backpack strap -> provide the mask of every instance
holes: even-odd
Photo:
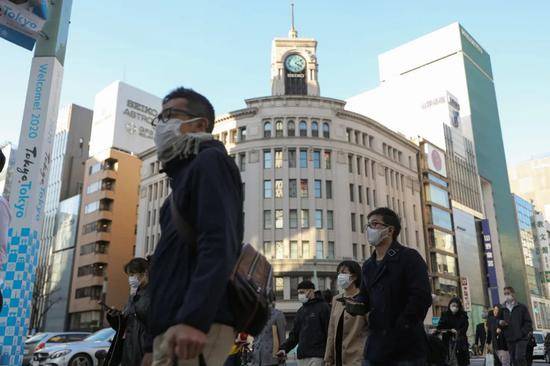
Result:
[[[196,255],[198,250],[197,245],[197,239],[195,230],[193,228],[183,216],[177,208],[173,193],[171,193],[169,197],[170,197],[170,203],[171,216],[172,222],[176,228],[176,229],[181,240],[188,238],[191,250],[194,256]]]

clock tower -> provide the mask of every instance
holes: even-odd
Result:
[[[272,46],[272,63],[271,68],[272,90],[272,95],[301,95],[320,96],[318,80],[318,67],[316,53],[317,41],[314,39],[298,38],[298,33],[294,26],[294,6],[292,3],[292,19],[291,28],[289,32],[288,38],[274,38]]]

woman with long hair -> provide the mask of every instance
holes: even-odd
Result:
[[[470,364],[469,353],[469,346],[467,336],[467,332],[469,325],[469,321],[467,313],[464,310],[461,300],[455,297],[449,303],[448,308],[441,316],[437,329],[449,331],[443,334],[443,341],[448,347],[453,337],[456,337],[456,355],[458,366],[466,366]],[[452,350],[450,347],[448,350]]]

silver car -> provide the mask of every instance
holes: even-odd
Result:
[[[101,350],[108,351],[116,332],[111,328],[105,328],[93,334],[81,341],[77,342],[62,344],[44,349],[34,353],[32,366],[98,366],[98,361],[95,356],[97,352]]]
[[[31,363],[34,352],[57,345],[58,344],[80,341],[92,334],[88,332],[45,332],[35,334],[25,341],[24,348],[23,366],[27,366]]]

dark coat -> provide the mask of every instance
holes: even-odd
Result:
[[[311,358],[323,358],[325,353],[328,331],[328,327],[330,319],[330,309],[325,300],[315,297],[303,305],[298,311],[294,320],[293,328],[289,334],[288,338],[285,343],[281,345],[280,349],[284,350],[288,353],[298,345],[297,355],[298,359]]]
[[[154,253],[150,270],[150,288],[152,300],[149,315],[151,322],[151,332],[153,336],[158,336],[175,324],[186,324],[207,333],[214,322],[230,326],[234,326],[234,318],[230,307],[227,288],[229,277],[236,263],[243,239],[243,200],[241,176],[235,162],[228,154],[221,142],[214,140],[201,143],[199,153],[193,158],[169,162],[164,168],[169,177],[174,200],[181,215],[194,229],[197,240],[196,247],[192,245],[191,238],[180,239],[172,218],[169,199],[165,200],[160,212],[161,237]]]
[[[480,323],[476,325],[475,340],[475,344],[478,345],[484,345],[486,341],[487,335],[485,324],[486,323]]]
[[[504,334],[508,343],[514,343],[522,340],[527,341],[529,337],[529,335],[533,330],[531,317],[528,308],[524,305],[518,302],[511,311],[504,305],[501,314],[501,319],[505,321],[507,325],[502,326]]]
[[[489,314],[487,320],[487,344],[492,345],[493,351],[504,350],[508,350],[506,339],[501,327],[499,325],[500,317],[502,310],[500,311],[499,317],[495,317],[492,311]],[[501,329],[500,333],[497,332],[497,329]]]
[[[394,241],[381,263],[377,263],[376,252],[363,264],[362,273],[361,291],[356,300],[367,304],[370,311],[368,323],[369,327],[369,336],[366,343],[364,353],[365,359],[375,362],[414,360],[427,357],[428,347],[423,322],[432,303],[431,290],[426,263],[416,250],[405,247]]]
[[[120,315],[114,316],[107,315],[107,320],[113,329],[117,331],[108,353],[104,366],[127,366],[140,365],[145,351],[144,346],[152,341],[150,336],[147,331],[148,327],[147,323],[147,319],[150,301],[148,287],[138,289],[135,295],[131,296],[127,305]]]
[[[469,345],[467,336],[467,332],[469,325],[468,317],[466,312],[462,310],[454,314],[449,309],[442,314],[437,328],[440,330],[448,330],[453,329],[457,331],[457,349],[456,347],[458,365],[461,366],[469,365]],[[443,336],[443,342],[448,346],[451,335],[446,332]]]

